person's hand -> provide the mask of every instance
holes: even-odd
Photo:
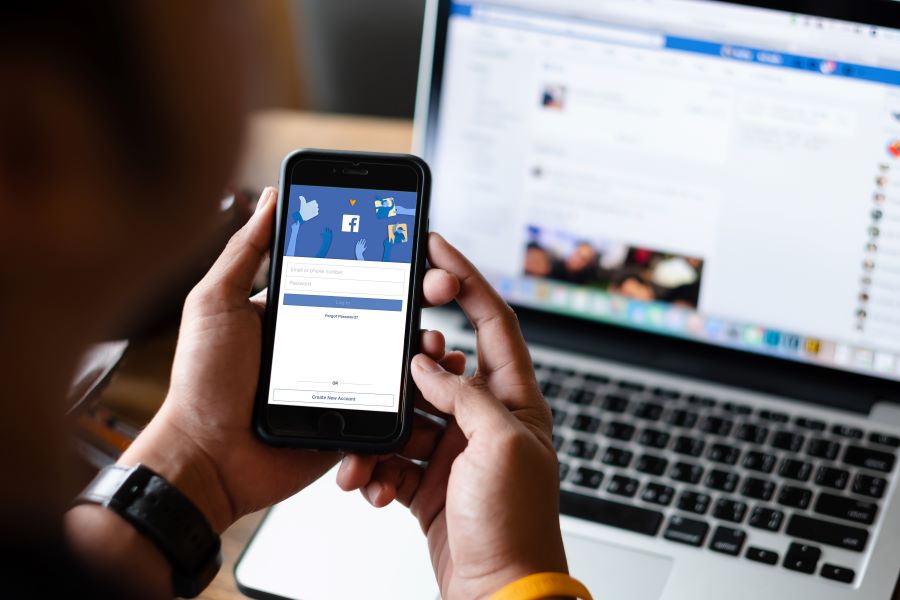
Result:
[[[552,421],[549,409],[539,390],[528,352],[513,312],[480,274],[457,250],[436,234],[430,234],[429,258],[432,265],[456,276],[462,284],[457,300],[477,331],[478,365],[475,377],[462,377],[466,359],[459,353],[450,353],[437,362],[423,353],[413,358],[411,373],[427,404],[421,407],[448,418],[446,430],[420,416],[416,420],[410,440],[398,455],[383,457],[346,456],[338,474],[338,485],[347,490],[359,488],[368,501],[379,508],[397,499],[411,509],[425,533],[443,599],[487,597],[506,584],[528,574],[543,571],[568,572],[558,520],[559,502],[558,464],[551,440]],[[410,460],[428,461],[424,467]]]
[[[314,200],[308,202],[304,196],[300,196],[299,201],[300,205],[298,213],[302,222],[307,222],[318,216],[319,210],[318,202]]]
[[[355,248],[355,255],[357,260],[364,260],[364,254],[367,247],[367,242],[365,238],[361,238],[361,239],[357,241]]]
[[[262,443],[252,431],[251,417],[259,372],[265,294],[249,298],[253,279],[270,246],[277,195],[273,188],[264,191],[255,215],[230,241],[219,259],[186,299],[168,396],[156,417],[119,461],[125,464],[142,463],[166,477],[199,506],[217,531],[222,531],[238,517],[288,497],[326,472],[340,457],[335,453],[275,448]],[[427,272],[424,284],[425,301],[436,304],[451,301],[460,287],[457,279],[437,268]],[[426,331],[421,339],[424,351],[438,359],[444,355],[443,337]]]

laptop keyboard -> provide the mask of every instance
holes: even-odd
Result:
[[[541,389],[551,408],[554,424],[553,443],[560,461],[561,513],[614,527],[749,560],[850,584],[857,578],[852,567],[822,561],[823,549],[830,547],[861,554],[866,548],[895,464],[900,439],[893,435],[744,404],[683,389],[651,386],[598,373],[587,373],[535,362],[535,369]],[[786,552],[752,543],[754,530],[788,537]],[[471,348],[455,348],[467,354],[469,366],[475,363]]]

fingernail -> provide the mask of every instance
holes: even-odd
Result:
[[[272,187],[266,187],[263,191],[257,204],[256,208],[256,212],[261,211],[269,202],[275,195],[275,189]]]
[[[413,360],[413,366],[427,373],[436,373],[443,370],[441,366],[429,357],[423,354],[417,354]]]
[[[381,483],[377,481],[371,481],[366,487],[366,495],[371,504],[377,504],[378,497],[382,491],[383,487]]]

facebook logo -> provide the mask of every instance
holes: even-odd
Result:
[[[359,215],[344,214],[342,222],[342,232],[350,232],[355,233],[359,231],[360,217]]]

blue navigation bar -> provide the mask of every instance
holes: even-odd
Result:
[[[402,310],[402,300],[356,297],[350,297],[300,294],[285,294],[283,304],[287,306],[313,307],[339,309],[392,311],[397,312]]]
[[[805,71],[822,75],[859,79],[893,85],[900,85],[900,71],[864,65],[841,62],[815,57],[791,54],[744,46],[725,44],[693,39],[667,36],[665,46],[668,49],[713,56],[736,61],[755,63],[770,66]]]

